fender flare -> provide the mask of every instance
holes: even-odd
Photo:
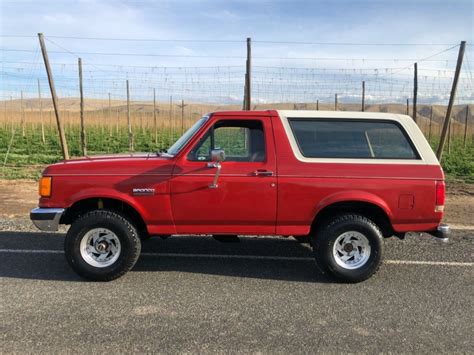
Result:
[[[135,210],[141,217],[145,222],[149,219],[145,209],[132,197],[127,194],[118,191],[113,189],[104,189],[104,187],[99,188],[93,188],[82,190],[68,197],[67,202],[67,208],[69,208],[74,204],[84,200],[96,198],[101,199],[99,198],[112,199],[117,200],[127,204]]]
[[[387,203],[380,197],[374,194],[365,191],[355,190],[347,190],[349,191],[338,192],[330,195],[321,200],[315,207],[313,213],[313,221],[321,211],[325,208],[329,206],[337,203],[350,202],[359,202],[371,204],[380,208],[388,217],[389,221],[393,221],[393,214]]]

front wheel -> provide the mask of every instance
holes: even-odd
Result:
[[[312,238],[313,251],[317,264],[322,271],[326,272],[343,281],[352,283],[364,281],[376,273],[382,261],[383,249],[383,237],[381,232],[377,225],[367,218],[363,216],[355,214],[345,214],[336,217],[324,226],[322,226]]]
[[[133,224],[127,219],[115,211],[103,210],[95,210],[85,214],[73,222],[66,236],[65,243],[65,255],[70,266],[82,277],[96,281],[109,281],[118,278],[133,268],[140,254],[141,246],[139,235]]]

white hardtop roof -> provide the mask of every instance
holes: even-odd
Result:
[[[376,159],[372,160],[362,159],[338,159],[316,158],[307,158],[302,155],[299,149],[289,123],[288,118],[305,118],[344,119],[361,119],[388,120],[397,121],[407,132],[421,157],[422,160],[401,160],[391,159],[385,160],[386,163],[395,164],[399,163],[408,164],[419,164],[440,165],[433,151],[418,126],[410,116],[391,113],[367,112],[341,111],[316,111],[294,110],[277,110],[278,113],[290,142],[290,144],[296,157],[301,161],[306,162],[334,162],[332,161],[359,163],[378,163],[385,159]]]
[[[293,118],[329,118],[327,119],[335,118],[358,119],[384,119],[402,121],[408,120],[413,121],[410,116],[392,113],[372,112],[344,111],[328,111],[306,110],[277,110],[278,114],[282,117]]]

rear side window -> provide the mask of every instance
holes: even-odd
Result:
[[[288,118],[289,122],[302,155],[311,158],[348,158],[371,159],[420,159],[407,135],[399,124],[389,121],[360,120],[316,119],[308,119]]]

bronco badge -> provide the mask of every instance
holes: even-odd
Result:
[[[150,195],[154,195],[155,191],[155,189],[153,188],[134,188],[133,191],[133,195],[138,196]]]

